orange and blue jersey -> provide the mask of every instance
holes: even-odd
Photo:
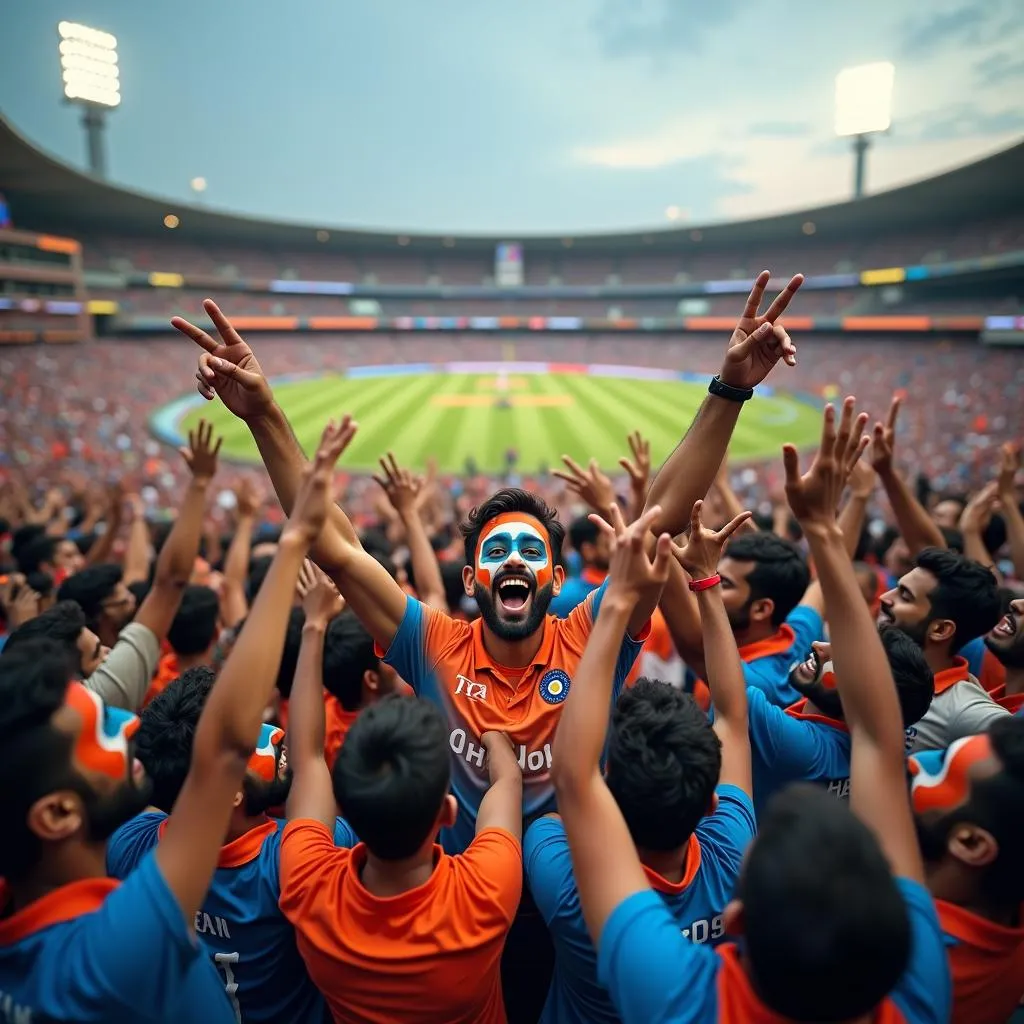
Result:
[[[846,724],[840,720],[806,711],[807,701],[802,700],[784,710],[771,703],[763,691],[747,686],[748,716],[751,749],[754,804],[757,814],[761,815],[771,795],[787,785],[798,781],[816,783],[838,798],[847,798],[849,794],[850,760],[850,737]]]
[[[804,660],[811,651],[813,642],[823,639],[824,627],[821,615],[809,605],[800,605],[792,611],[778,631],[770,637],[740,647],[739,652],[747,685],[763,691],[771,703],[785,708],[799,701],[801,695],[789,684],[789,672],[795,662]]]
[[[1024,996],[1024,927],[1009,927],[995,923],[945,901],[936,900],[935,904],[945,937],[950,970],[953,978],[953,1024],[1006,1024]]]
[[[64,885],[0,921],[0,1018],[9,1022],[71,1021],[81,1024],[160,1024],[183,1021],[201,1021],[205,1024],[235,1024],[236,1017],[222,982],[201,945],[196,942],[180,907],[152,854],[144,858],[130,878],[121,883],[111,879],[94,878]],[[0,892],[0,903],[7,903],[6,893]]]
[[[714,949],[685,940],[663,900],[648,890],[630,895],[613,910],[606,923],[599,942],[598,978],[609,992],[624,1024],[768,1024],[786,1024],[786,1019],[760,1002],[742,965],[738,948],[731,943]],[[930,894],[921,884],[905,879],[897,879],[909,916],[912,932],[910,960],[898,983],[871,1018],[873,1024],[944,1024],[950,1020],[952,993],[941,929]]]
[[[583,602],[590,593],[599,588],[607,577],[607,572],[585,567],[579,575],[565,577],[559,593],[553,598],[549,607],[550,612],[560,618],[566,618],[576,606]]]
[[[978,680],[983,689],[999,701],[994,692],[1001,689],[1005,694],[1006,669],[984,642],[984,637],[978,637],[967,644],[957,653],[967,661],[969,672]],[[1011,712],[1018,709],[1010,708]]]
[[[556,951],[555,968],[540,1024],[613,1024],[619,1019],[607,993],[597,979],[597,957],[583,917],[564,826],[559,818],[545,817],[533,822],[524,838],[524,862],[530,890],[551,935]],[[714,814],[703,818],[688,843],[683,879],[675,884],[645,867],[652,890],[657,893],[684,937],[697,944],[716,945],[725,940],[722,912],[734,894],[745,851],[757,832],[751,798],[737,787],[725,785],[717,788],[718,806]]]
[[[281,842],[285,822],[273,819],[247,832],[222,848],[209,891],[195,920],[195,930],[220,974],[221,984],[243,1024],[254,1024],[287,1021],[297,1024],[325,1024],[329,1019],[323,999],[311,981],[297,949],[294,929],[279,909]],[[149,811],[132,819],[114,833],[107,845],[107,871],[113,877],[131,880],[166,828],[167,814]],[[337,846],[352,847],[358,841],[345,820],[338,818],[332,839]]]
[[[330,833],[321,822],[301,819],[290,822],[284,832],[281,851],[281,909],[295,927],[298,945],[312,979],[323,993],[335,1020],[376,1024],[419,1021],[452,1024],[507,1024],[499,974],[502,951],[522,894],[522,864],[520,844],[509,832],[495,828],[484,829],[461,855],[449,856],[435,845],[433,873],[422,885],[390,897],[375,896],[361,882],[368,851],[362,843],[350,850],[335,848]]]
[[[409,597],[401,626],[384,658],[419,695],[437,705],[447,719],[452,763],[451,787],[460,808],[455,826],[442,831],[442,844],[447,852],[457,853],[467,848],[474,836],[477,809],[489,785],[481,734],[493,729],[507,734],[513,743],[523,775],[523,817],[528,820],[555,810],[554,791],[550,776],[552,743],[560,714],[606,591],[603,584],[565,619],[545,616],[539,648],[526,668],[510,668],[497,664],[488,654],[484,644],[482,619],[462,623]],[[615,668],[612,704],[616,701],[648,632],[635,639],[624,637]]]

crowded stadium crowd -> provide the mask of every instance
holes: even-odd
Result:
[[[961,343],[789,336],[783,314],[800,309],[800,274],[769,302],[766,271],[755,282],[731,337],[521,339],[514,357],[655,366],[707,375],[708,396],[660,466],[639,433],[624,438],[621,465],[597,467],[582,450],[552,468],[520,466],[502,478],[417,473],[384,451],[374,478],[345,472],[345,451],[360,425],[335,409],[315,452],[303,452],[272,392],[278,374],[336,372],[358,363],[493,358],[494,342],[453,337],[242,338],[213,301],[203,305],[214,332],[175,316],[178,338],[12,349],[0,354],[0,727],[6,736],[0,790],[6,833],[0,847],[0,1021],[511,1024],[613,1022],[1006,1024],[1024,998],[1024,510],[1020,354]],[[731,432],[762,383],[825,399],[819,445],[755,467],[729,462]],[[203,398],[223,404],[254,437],[263,469],[224,465],[213,428],[202,422],[178,453],[152,439],[147,416],[194,381]]]

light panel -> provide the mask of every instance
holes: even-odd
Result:
[[[880,62],[843,69],[836,77],[835,104],[835,131],[838,136],[850,136],[885,131],[890,127],[892,99],[895,71],[894,64],[887,62]]]
[[[70,100],[105,107],[116,107],[121,103],[119,69],[116,49],[117,41],[113,35],[75,23],[63,21],[57,26],[61,40],[59,47],[65,98]]]

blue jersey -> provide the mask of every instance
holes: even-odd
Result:
[[[749,728],[751,747],[755,812],[760,816],[771,796],[786,785],[798,781],[811,782],[822,786],[839,798],[847,798],[849,794],[850,759],[850,737],[845,723],[820,715],[804,713],[806,701],[802,701],[785,710],[770,703],[763,691],[747,687]]]
[[[735,946],[727,945],[715,950],[686,941],[663,903],[647,890],[627,897],[609,916],[602,934],[599,953],[599,979],[605,984],[625,1024],[767,1024],[775,1024],[782,1019],[759,1002],[742,967]],[[910,959],[900,979],[873,1019],[884,1024],[945,1024],[951,1019],[952,989],[942,931],[931,896],[923,886],[907,879],[897,879],[910,919],[912,934]]]
[[[788,683],[789,672],[794,663],[802,661],[809,655],[813,642],[823,639],[824,625],[820,614],[811,606],[801,605],[792,611],[781,628],[774,636],[744,646],[739,649],[747,685],[762,690],[771,702],[784,708],[798,701],[801,695]]]
[[[281,837],[286,822],[272,819],[223,847],[208,893],[195,919],[195,930],[221,974],[221,984],[235,1006],[238,1019],[246,1024],[272,1024],[283,1020],[293,1024],[323,1024],[328,1018],[325,1003],[310,980],[296,945],[294,929],[278,908],[280,893],[279,869]],[[162,811],[138,815],[116,831],[107,844],[107,873],[116,878],[132,878],[136,867],[157,844],[167,817]],[[346,822],[337,819],[334,841],[340,847],[352,847],[358,841]]]
[[[549,612],[563,619],[594,590],[598,588],[603,581],[604,574],[600,574],[600,579],[596,574],[588,573],[585,569],[583,575],[567,577],[564,581],[559,594],[553,598],[549,607]]]
[[[611,1024],[619,1019],[604,988],[597,979],[597,957],[583,918],[564,826],[559,818],[543,818],[531,824],[524,837],[523,852],[528,881],[536,903],[550,931],[556,951],[555,969],[540,1024]],[[657,893],[684,937],[695,943],[716,945],[725,939],[721,913],[733,895],[745,850],[757,832],[750,796],[734,786],[720,786],[717,791],[719,802],[715,813],[702,819],[690,841],[684,877],[677,885],[644,868],[653,890]]]
[[[201,945],[195,941],[178,902],[160,872],[153,854],[144,858],[137,871],[122,884],[110,879],[90,879],[62,886],[0,922],[0,1019],[8,1024],[36,1024],[43,1021],[61,1021],[82,1024],[168,1024],[191,1020],[205,1024],[235,1024],[236,1018],[221,981]]]

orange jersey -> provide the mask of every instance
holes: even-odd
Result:
[[[512,669],[494,663],[484,647],[482,619],[469,625],[409,598],[405,616],[385,658],[413,688],[417,694],[438,706],[448,722],[452,765],[452,790],[460,807],[457,824],[441,833],[446,851],[456,853],[466,848],[474,837],[477,808],[489,785],[484,752],[479,737],[490,729],[506,733],[512,741],[523,773],[523,816],[529,819],[555,810],[554,791],[550,778],[551,746],[559,718],[605,592],[605,586],[596,589],[564,619],[545,616],[539,648],[528,667]],[[649,630],[636,639],[624,638],[615,670],[614,704]]]
[[[641,677],[656,679],[679,687],[683,684],[684,670],[683,663],[676,652],[669,629],[660,608],[656,608],[651,620],[650,632],[634,665],[627,679],[626,686],[632,686]]]
[[[363,886],[360,876],[368,854],[364,844],[349,850],[336,848],[330,831],[320,822],[299,819],[286,825],[280,854],[281,910],[294,926],[298,947],[312,980],[325,997],[335,1021],[356,1024],[399,1024],[404,1021],[426,1024],[506,1024],[501,988],[500,961],[506,935],[518,908],[522,885],[521,849],[517,839],[501,829],[488,829],[477,836],[462,855],[450,856],[435,846],[435,869],[426,884],[390,898],[376,897]]]
[[[156,673],[144,698],[143,707],[147,706],[154,698],[164,691],[164,689],[180,675],[177,655],[171,650],[161,656]]]
[[[1024,927],[1013,928],[1000,925],[947,902],[934,900],[946,941],[948,958],[953,980],[954,1002],[952,1024],[1006,1024],[1024,995]]]
[[[341,748],[348,730],[358,715],[359,711],[346,711],[334,696],[325,691],[324,698],[326,725],[324,751],[328,768],[333,769],[334,763]]]

